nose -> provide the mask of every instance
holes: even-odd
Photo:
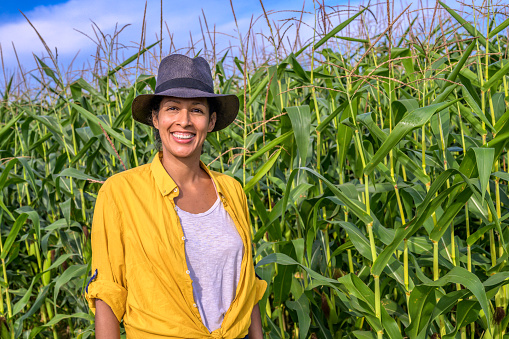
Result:
[[[191,122],[188,109],[186,108],[182,108],[179,113],[177,119],[177,123],[183,127],[186,127],[190,125],[191,123]]]

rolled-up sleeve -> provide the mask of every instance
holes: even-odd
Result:
[[[127,288],[125,273],[125,255],[124,232],[123,227],[118,209],[110,194],[107,190],[108,183],[106,182],[101,189],[98,194],[94,211],[91,236],[92,246],[92,271],[93,275],[86,288],[85,295],[91,310],[95,315],[96,309],[95,300],[100,299],[104,302],[109,305],[120,323],[126,310]]]
[[[255,280],[256,280],[256,292],[255,303],[258,303],[263,297],[265,293],[267,286],[267,282],[257,277]]]

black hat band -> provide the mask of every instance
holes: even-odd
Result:
[[[181,87],[197,89],[205,92],[214,93],[213,88],[209,86],[198,80],[191,78],[175,78],[167,81],[157,86],[155,90],[155,94],[163,92],[169,89],[176,88],[183,88]]]

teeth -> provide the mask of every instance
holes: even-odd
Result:
[[[188,133],[184,133],[174,132],[173,134],[176,138],[183,139],[189,139],[193,137],[194,135],[195,134]]]

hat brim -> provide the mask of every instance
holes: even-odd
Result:
[[[217,94],[203,91],[191,88],[172,88],[162,92],[154,94],[145,94],[139,95],[133,100],[132,107],[132,113],[133,119],[146,125],[153,126],[151,116],[152,116],[151,105],[153,98],[157,96],[168,96],[184,98],[197,98],[201,97],[206,98],[214,98],[217,103],[216,122],[213,131],[218,131],[224,129],[234,121],[238,113],[239,107],[239,101],[237,96],[232,94]]]

